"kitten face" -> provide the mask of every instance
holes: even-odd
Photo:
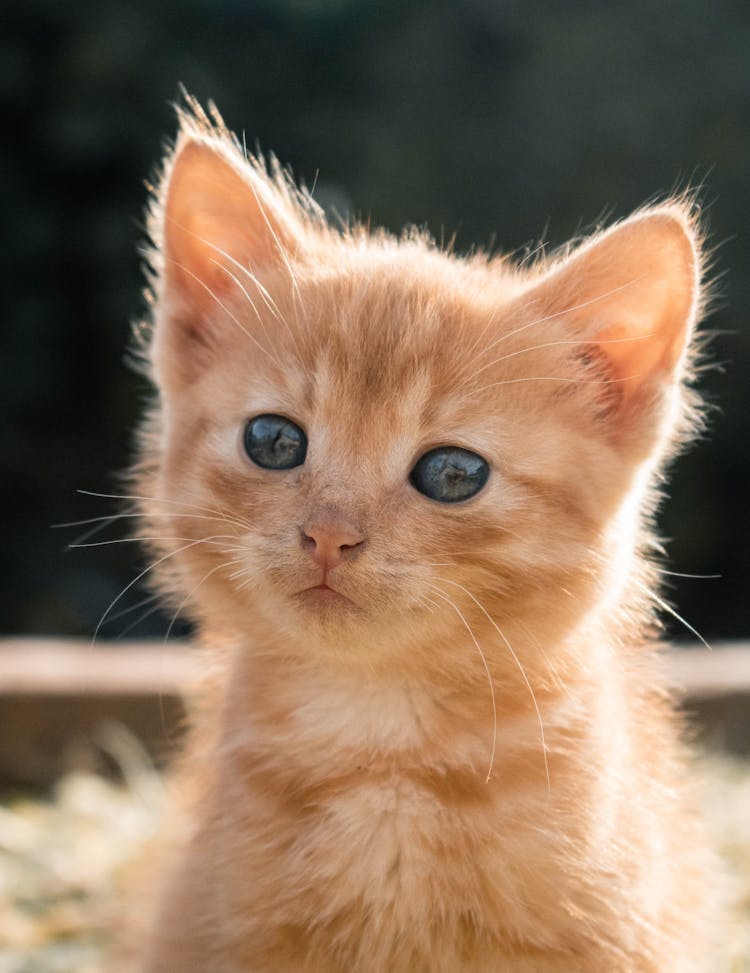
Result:
[[[540,494],[542,478],[557,475],[549,464],[560,445],[551,450],[544,444],[550,434],[537,418],[524,420],[525,408],[509,408],[493,389],[479,392],[489,373],[472,374],[470,358],[462,365],[451,336],[455,307],[447,314],[430,281],[402,280],[411,272],[407,260],[376,271],[353,288],[346,273],[309,287],[299,280],[298,306],[317,309],[314,318],[285,305],[283,288],[270,292],[294,330],[267,345],[284,366],[279,368],[238,329],[201,380],[175,402],[175,420],[168,432],[167,477],[171,496],[195,498],[201,506],[218,508],[249,524],[232,542],[238,582],[248,584],[236,593],[238,603],[248,614],[255,603],[298,629],[404,624],[401,615],[428,611],[447,578],[480,593],[487,587],[518,592],[517,578],[541,570],[561,533],[557,560],[566,562],[574,550],[565,527],[540,531],[541,518],[551,505]],[[422,494],[408,480],[416,462],[429,450],[444,445],[463,447],[483,457],[491,468],[486,484],[473,498],[457,503],[441,503]],[[246,453],[243,442],[247,419],[268,413],[286,416],[307,433],[308,446],[304,464],[287,470],[262,469]],[[305,540],[314,528],[348,531],[363,538],[325,573]],[[220,545],[198,545],[187,554],[194,564],[189,583],[194,584],[226,554]],[[481,340],[488,314],[468,306],[461,309],[465,320],[461,341]],[[196,539],[217,525],[184,519],[177,534]],[[264,328],[251,320],[240,300],[232,313],[261,341]],[[337,595],[308,590],[324,580]],[[553,505],[567,502],[561,485]],[[383,297],[384,275],[392,278]]]
[[[167,519],[184,550],[170,558],[173,583],[201,623],[232,635],[250,631],[259,620],[311,651],[360,649],[369,658],[409,654],[405,646],[434,642],[436,624],[461,632],[468,616],[484,615],[506,630],[527,626],[540,639],[573,627],[607,587],[620,550],[636,543],[632,497],[641,498],[645,475],[666,449],[679,407],[678,377],[697,302],[697,266],[686,212],[675,206],[645,212],[550,266],[522,274],[500,261],[463,261],[437,252],[420,240],[398,241],[357,231],[340,235],[293,198],[288,187],[242,159],[224,133],[187,118],[152,217],[158,278],[153,357],[163,403],[150,483],[160,534]],[[459,447],[481,458],[490,471],[480,490],[460,502],[441,502],[416,489],[410,475],[423,455],[439,447]],[[258,465],[246,451],[247,422],[269,414],[289,420],[307,437],[304,461],[281,470]]]

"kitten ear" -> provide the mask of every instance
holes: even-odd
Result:
[[[625,434],[644,417],[656,420],[653,411],[664,407],[666,395],[680,377],[700,305],[701,266],[698,234],[687,209],[676,202],[647,210],[592,238],[551,271],[537,287],[545,316],[559,317],[581,337],[584,355],[602,377],[600,398],[620,434]]]
[[[220,297],[235,285],[227,270],[237,275],[236,263],[253,270],[283,261],[283,252],[294,250],[297,240],[291,212],[267,178],[261,175],[252,163],[242,164],[235,151],[199,138],[187,138],[179,144],[172,162],[164,199],[163,236],[164,277],[167,286],[198,307],[216,305],[210,291]]]
[[[288,193],[253,160],[245,160],[230,140],[229,133],[195,131],[193,126],[182,130],[173,157],[169,162],[152,217],[152,232],[157,243],[160,284],[154,352],[159,380],[193,378],[198,367],[232,322],[228,305],[255,288],[254,281],[285,265],[299,249],[303,233],[302,222]]]

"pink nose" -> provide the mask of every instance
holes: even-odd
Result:
[[[315,562],[326,570],[333,568],[339,563],[343,555],[361,546],[364,542],[364,536],[352,525],[342,521],[332,522],[312,521],[303,528],[303,544],[310,552]]]

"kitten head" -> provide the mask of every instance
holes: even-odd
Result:
[[[399,239],[361,227],[330,229],[310,198],[296,190],[278,168],[247,158],[219,120],[209,121],[195,106],[185,114],[150,213],[155,304],[150,356],[159,396],[140,471],[147,529],[164,561],[164,583],[201,626],[232,636],[275,633],[285,650],[340,659],[423,667],[427,646],[440,666],[452,633],[464,640],[483,627],[548,646],[602,607],[623,607],[637,549],[644,544],[643,511],[653,473],[689,423],[684,379],[701,298],[698,238],[690,207],[679,200],[644,210],[558,256],[523,268],[501,259],[463,259],[441,252],[416,232]]]

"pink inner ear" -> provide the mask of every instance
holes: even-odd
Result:
[[[581,335],[598,349],[597,359],[622,390],[621,401],[626,402],[643,388],[659,381],[671,381],[688,342],[695,316],[699,283],[699,270],[695,245],[687,218],[678,207],[666,207],[635,217],[595,238],[574,254],[539,286],[548,287],[554,283],[556,299],[571,308],[568,317]]]
[[[195,140],[178,150],[169,182],[164,217],[165,280],[168,288],[194,306],[204,309],[238,286],[232,277],[242,276],[239,266],[255,270],[281,259],[280,248],[289,246],[291,233],[280,204],[266,180],[248,165],[242,173],[220,148]]]
[[[612,377],[621,387],[625,399],[637,391],[646,379],[661,374],[667,378],[674,369],[685,345],[686,331],[680,327],[671,335],[663,326],[661,332],[656,330],[659,324],[637,319],[608,326],[597,333],[594,339],[594,343],[607,363],[607,368]],[[646,330],[650,325],[654,330]]]

